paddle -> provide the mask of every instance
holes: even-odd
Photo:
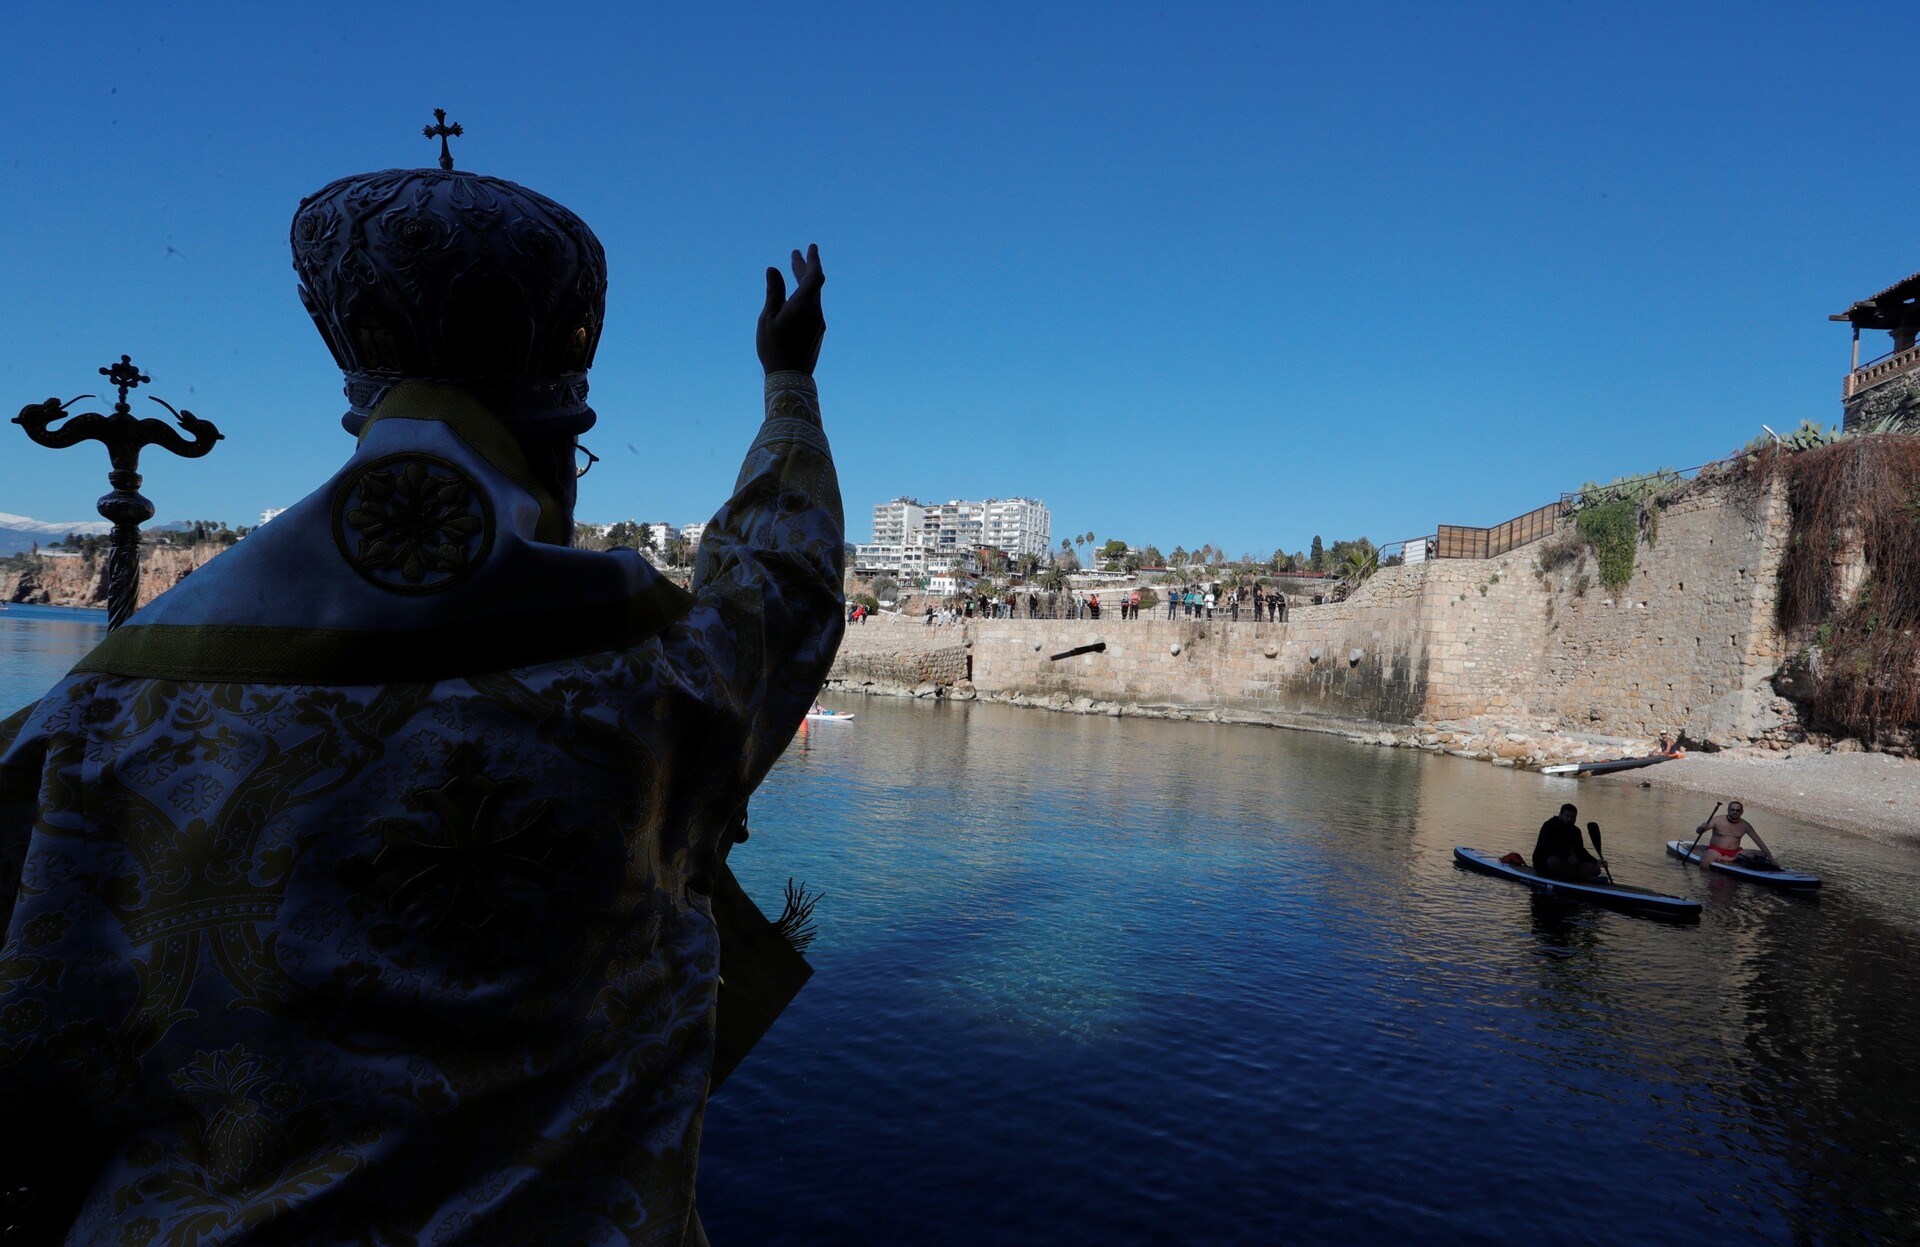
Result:
[[[1604,855],[1600,830],[1598,823],[1590,821],[1587,826],[1594,845],[1596,856],[1600,858],[1607,875],[1607,882],[1611,885],[1614,881],[1611,876],[1610,867],[1604,865]]]
[[[1695,840],[1689,845],[1688,856],[1689,860],[1693,860],[1693,855],[1697,848],[1698,841],[1721,807],[1722,802],[1717,802],[1709,817],[1696,832]]]

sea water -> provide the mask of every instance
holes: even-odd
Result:
[[[1713,800],[1644,788],[1630,775],[1580,781],[1279,729],[1055,714],[1004,706],[850,698],[854,722],[809,725],[752,804],[753,837],[734,852],[735,872],[771,906],[790,875],[821,891],[813,980],[711,1104],[699,1182],[703,1215],[715,1243],[1109,1244],[1870,1242],[1920,1240],[1920,856],[1748,807],[1777,854],[1830,880],[1817,897],[1784,895],[1674,862],[1663,841],[1692,834]],[[1539,824],[1567,800],[1599,823],[1618,879],[1702,901],[1702,921],[1685,927],[1553,900],[1453,865],[1455,844],[1530,853]]]
[[[1581,781],[1265,728],[1064,715],[992,705],[849,699],[853,722],[809,724],[752,802],[753,837],[734,851],[733,868],[770,912],[790,877],[822,892],[811,982],[710,1104],[699,1181],[701,1213],[716,1244],[1193,1244],[1897,1242],[1920,1238],[1920,856],[1748,807],[1776,853],[1829,879],[1817,896],[1783,895],[1673,862],[1661,848],[1704,818],[1712,800],[1641,788],[1631,774]],[[1538,823],[1569,799],[1600,824],[1619,879],[1702,901],[1703,920],[1689,928],[1547,899],[1452,865],[1454,844],[1529,852]],[[0,693],[14,705],[34,698],[102,635],[99,614],[16,607],[0,616]]]
[[[36,699],[106,635],[106,611],[99,610],[16,604],[0,609],[0,720]]]

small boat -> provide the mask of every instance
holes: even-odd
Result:
[[[804,716],[807,721],[852,721],[855,717],[854,713],[822,709],[816,712],[811,710]]]
[[[1719,860],[1704,862],[1708,850],[1686,841],[1674,840],[1666,842],[1668,854],[1685,861],[1705,865],[1708,869],[1750,880],[1763,885],[1784,888],[1815,888],[1821,886],[1822,880],[1819,876],[1804,872],[1740,864],[1737,859],[1733,861]]]
[[[1539,875],[1530,866],[1506,864],[1496,854],[1458,845],[1453,851],[1456,863],[1467,868],[1523,883],[1536,890],[1558,898],[1582,900],[1628,913],[1680,922],[1698,921],[1702,905],[1696,900],[1671,896],[1632,886],[1600,881],[1580,882],[1551,879]]]
[[[1560,764],[1541,768],[1541,774],[1558,775],[1586,775],[1601,774],[1645,767],[1672,760],[1683,755],[1679,754],[1661,754],[1657,753],[1644,756],[1574,764]]]

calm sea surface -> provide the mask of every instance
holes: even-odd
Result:
[[[106,635],[106,611],[13,604],[0,611],[0,720],[35,700]]]
[[[1575,782],[1294,732],[880,700],[850,702],[854,723],[812,725],[753,802],[754,837],[734,853],[735,870],[769,908],[789,875],[823,891],[812,982],[711,1104],[700,1179],[702,1217],[720,1247],[784,1244],[1667,1243],[1920,1242],[1920,856],[1750,809],[1776,852],[1830,880],[1817,899],[1778,895],[1670,862],[1660,842],[1697,824],[1713,801],[1639,788],[1630,777]],[[1619,878],[1702,900],[1698,928],[1554,903],[1451,865],[1453,844],[1530,851],[1534,828],[1565,799],[1600,822]],[[94,641],[99,624],[18,607],[0,616],[0,695],[28,701]]]

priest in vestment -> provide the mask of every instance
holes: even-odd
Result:
[[[842,506],[811,375],[823,332],[818,253],[794,254],[795,291],[771,268],[758,333],[766,407],[731,496],[706,527],[689,592],[672,585],[635,552],[570,549],[577,437],[595,422],[585,383],[605,312],[606,267],[600,243],[578,217],[544,195],[444,165],[338,180],[301,203],[291,233],[301,297],[345,375],[352,457],[305,498],[132,617],[37,703],[0,724],[0,1220],[52,1242],[115,1244],[678,1244],[703,1241],[692,1202],[705,1098],[806,976],[804,963],[726,871],[747,799],[794,732],[824,678],[842,632]]]

